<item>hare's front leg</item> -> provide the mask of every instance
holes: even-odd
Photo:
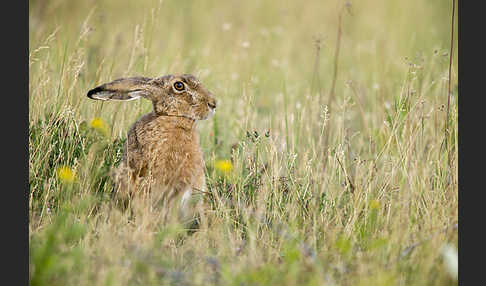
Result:
[[[197,183],[192,186],[188,186],[183,190],[180,202],[180,208],[179,215],[182,221],[189,221],[194,220],[197,216],[198,206],[202,201],[202,197],[204,193],[205,193],[207,189],[204,174],[203,172],[196,180]]]
[[[130,169],[125,162],[122,161],[118,167],[112,170],[111,176],[114,183],[114,188],[113,193],[114,197],[123,201],[124,201],[130,198],[134,191],[133,188],[133,177],[132,173]]]

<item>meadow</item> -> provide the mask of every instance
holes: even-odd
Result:
[[[84,1],[29,0],[29,276],[31,285],[457,285],[458,166],[457,129],[457,19],[455,15],[452,61],[451,54],[452,2],[435,0],[297,1],[148,0],[144,1],[88,0]],[[206,166],[207,193],[202,198],[204,206],[197,231],[189,231],[175,220],[164,220],[159,209],[140,204],[129,210],[118,207],[109,196],[113,186],[108,172],[119,163],[128,128],[140,116],[152,110],[150,101],[106,102],[88,100],[86,93],[98,85],[121,77],[136,76],[156,77],[176,73],[190,73],[196,75],[220,102],[214,116],[198,123]]]

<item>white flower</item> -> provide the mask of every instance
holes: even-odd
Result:
[[[458,256],[456,248],[449,244],[445,244],[442,248],[441,252],[444,259],[444,261],[446,268],[449,273],[454,279],[458,279]]]
[[[270,31],[266,28],[262,28],[260,31],[260,34],[263,36],[268,37],[270,35]]]
[[[223,31],[227,31],[231,29],[232,25],[231,23],[223,23],[222,28]]]
[[[250,42],[246,41],[245,41],[241,43],[241,46],[244,48],[249,48],[250,46]]]
[[[384,104],[385,109],[389,110],[391,107],[390,103],[387,101],[385,101]]]

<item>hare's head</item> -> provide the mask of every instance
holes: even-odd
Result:
[[[87,96],[92,99],[103,100],[116,100],[127,101],[136,99],[142,97],[151,100],[153,104],[154,111],[157,115],[180,116],[190,118],[196,120],[202,120],[208,118],[215,110],[217,102],[213,96],[200,82],[195,76],[188,74],[180,75],[169,75],[154,79],[142,77],[123,78],[104,84],[93,89],[88,92]]]

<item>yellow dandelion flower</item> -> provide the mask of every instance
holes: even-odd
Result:
[[[70,167],[64,166],[63,167],[59,167],[57,170],[57,176],[62,183],[70,183],[74,182],[75,178],[75,173]]]
[[[228,173],[232,170],[233,166],[231,162],[232,161],[226,160],[216,160],[215,164],[215,168],[220,171],[224,173]]]
[[[98,117],[97,117],[93,119],[92,119],[90,123],[91,128],[92,128],[98,131],[103,134],[103,135],[108,136],[109,131],[108,125],[103,121],[104,120]]]
[[[374,199],[376,200],[371,200],[369,204],[370,209],[375,210],[375,209],[379,209],[380,205],[380,204],[379,200]]]

